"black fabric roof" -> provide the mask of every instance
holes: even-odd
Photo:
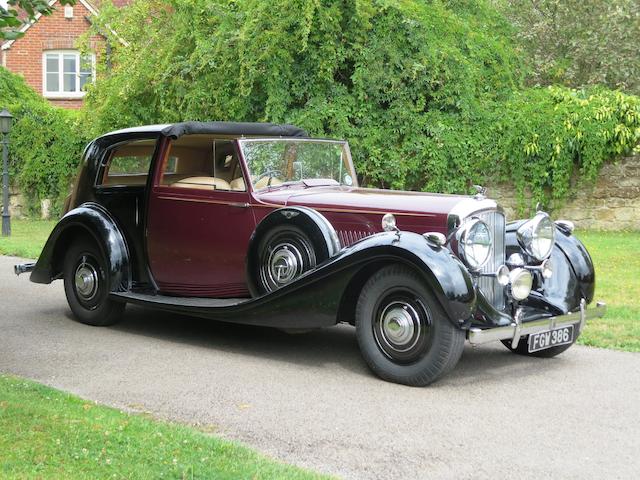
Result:
[[[184,135],[191,134],[214,134],[240,136],[256,136],[287,137],[309,137],[306,131],[292,125],[264,123],[234,122],[201,122],[191,121],[168,125],[161,130],[162,135],[176,139]]]

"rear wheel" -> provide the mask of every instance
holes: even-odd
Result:
[[[371,370],[385,380],[413,386],[426,386],[456,366],[464,347],[465,333],[450,322],[436,299],[416,273],[406,267],[393,265],[382,269],[372,276],[363,287],[356,308],[356,334],[361,353]]]
[[[72,244],[65,256],[64,267],[64,287],[69,306],[77,319],[83,323],[96,326],[104,326],[113,324],[120,320],[125,304],[111,300],[109,296],[110,289],[106,259],[101,251],[95,243],[88,240],[81,240]]]

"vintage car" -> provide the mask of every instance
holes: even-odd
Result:
[[[31,281],[43,284],[62,278],[70,309],[81,323],[109,326],[121,318],[126,302],[221,321],[274,327],[286,330],[305,330],[344,323],[353,325],[362,355],[372,371],[385,380],[416,386],[429,384],[457,365],[466,340],[475,345],[498,340],[515,353],[550,358],[572,346],[589,318],[604,315],[604,303],[588,308],[594,297],[595,273],[589,254],[575,235],[570,221],[553,221],[541,210],[531,219],[506,223],[502,209],[480,189],[474,196],[445,195],[360,188],[347,142],[312,138],[304,131],[291,125],[214,122],[190,122],[123,129],[98,137],[87,146],[73,192],[67,200],[66,213],[54,228],[36,264],[15,265],[16,274],[31,271]]]

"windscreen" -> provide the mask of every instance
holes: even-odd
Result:
[[[288,139],[248,139],[240,141],[240,146],[248,167],[254,189],[259,189],[286,184],[309,181],[316,185],[343,185],[352,186],[356,182],[347,142],[324,140]]]

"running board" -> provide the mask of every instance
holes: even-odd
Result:
[[[231,323],[243,324],[281,328],[315,328],[335,325],[337,306],[325,301],[314,299],[319,304],[314,308],[309,306],[312,302],[308,295],[318,294],[309,289],[309,293],[303,298],[291,293],[287,294],[286,288],[278,290],[257,298],[217,298],[183,297],[126,292],[110,292],[110,298],[116,301],[124,302],[164,311]]]
[[[112,292],[110,295],[114,300],[125,301],[129,303],[159,307],[169,305],[177,307],[211,308],[230,307],[252,300],[248,298],[213,298],[191,297],[181,297],[164,295],[160,295],[126,292]]]

